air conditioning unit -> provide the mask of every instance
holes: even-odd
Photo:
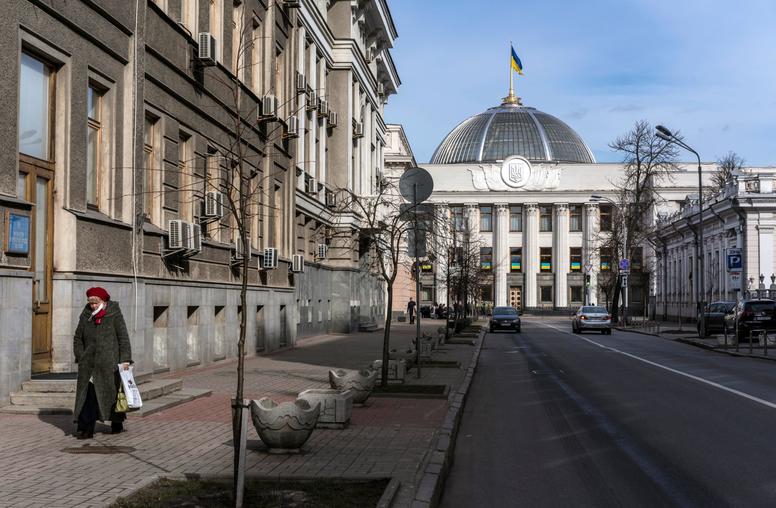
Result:
[[[307,111],[314,111],[318,109],[318,100],[317,94],[313,91],[311,91],[307,101],[306,108]]]
[[[360,138],[364,136],[364,127],[362,123],[357,121],[355,121],[353,127],[353,137],[356,138]]]
[[[215,65],[217,55],[216,51],[217,47],[217,41],[210,32],[200,32],[198,35],[198,60],[204,65]]]
[[[381,96],[385,95],[385,88],[383,83],[378,83],[377,86],[377,94]]]
[[[179,220],[170,220],[168,228],[168,249],[173,250],[185,249],[184,238],[184,227],[185,221]]]
[[[319,102],[319,106],[318,110],[320,116],[328,116],[329,111],[328,102],[324,99],[320,99]]]
[[[292,272],[299,273],[303,273],[305,265],[304,260],[304,256],[299,254],[294,254],[292,257]]]
[[[286,124],[286,128],[285,132],[284,137],[289,138],[297,138],[299,134],[298,131],[298,119],[296,116],[292,116],[287,119]]]
[[[186,250],[193,250],[194,246],[193,237],[193,224],[187,222],[181,221],[181,225],[180,228],[181,232],[182,248]]]
[[[191,228],[191,249],[192,253],[199,252],[202,250],[202,230],[200,224],[190,224]]]
[[[305,192],[311,195],[317,195],[317,182],[315,178],[314,177],[310,177],[306,179],[306,181]]]
[[[335,127],[337,126],[338,118],[338,113],[334,111],[330,111],[328,117],[328,125],[331,127]]]
[[[205,196],[203,217],[208,218],[220,218],[224,216],[223,193],[216,191],[208,191]]]
[[[325,244],[318,244],[317,247],[317,255],[318,259],[325,259],[327,256],[328,246]]]
[[[275,269],[278,267],[277,248],[265,248],[264,251],[262,266],[263,269]]]
[[[276,119],[277,117],[278,102],[277,98],[273,95],[266,95],[261,99],[259,115],[259,119],[263,120]]]
[[[307,85],[307,81],[305,76],[299,72],[297,72],[296,75],[296,89],[297,93],[301,94],[306,92]]]
[[[243,239],[238,235],[234,242],[234,249],[233,260],[241,260],[245,259],[246,255],[243,244]],[[250,251],[248,251],[247,255],[250,259]]]

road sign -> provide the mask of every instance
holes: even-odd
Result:
[[[741,272],[743,269],[743,262],[742,249],[738,248],[728,248],[726,253],[727,265],[727,272]]]
[[[625,258],[624,258],[619,261],[619,265],[620,271],[628,271],[630,267],[630,263],[629,259]]]
[[[588,273],[592,270],[592,265],[590,262],[586,262],[584,266],[585,272],[589,272]]]
[[[408,201],[415,204],[425,201],[431,194],[433,190],[433,179],[427,171],[418,167],[415,167],[405,170],[400,179],[399,186],[401,195]]]
[[[627,288],[628,284],[628,274],[622,274],[621,279],[621,287],[623,288]]]
[[[728,287],[733,291],[739,291],[741,286],[742,272],[728,272],[727,275]]]

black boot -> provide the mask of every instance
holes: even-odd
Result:
[[[111,423],[111,434],[118,434],[124,431],[123,422],[119,421],[117,422],[115,421]]]
[[[83,427],[80,425],[77,427],[76,438],[80,440],[89,439],[93,439],[94,430],[95,426],[93,424],[89,427]]]

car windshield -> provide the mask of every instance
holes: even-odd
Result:
[[[581,308],[581,312],[587,314],[587,313],[594,314],[603,314],[607,313],[606,309],[604,307],[594,306],[586,306]]]
[[[768,311],[773,310],[776,305],[774,302],[751,302],[747,304],[748,309],[754,312],[763,311]]]
[[[511,316],[517,315],[517,311],[513,308],[509,307],[495,307],[493,313],[495,315],[513,315]]]

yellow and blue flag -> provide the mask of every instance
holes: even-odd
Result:
[[[521,61],[517,55],[513,47],[511,45],[511,65],[512,69],[519,73],[517,74],[523,75],[523,66]]]

